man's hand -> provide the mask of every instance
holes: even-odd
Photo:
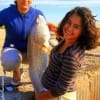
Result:
[[[50,31],[56,33],[57,29],[58,26],[52,23],[48,22],[47,24],[49,28]]]

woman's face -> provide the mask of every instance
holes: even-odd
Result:
[[[82,32],[82,18],[76,14],[74,14],[70,16],[63,28],[63,33],[65,40],[70,41],[68,42],[73,42],[77,41],[77,40],[80,36]]]
[[[17,4],[18,10],[20,13],[24,14],[28,12],[30,7],[32,3],[32,0],[16,0]]]

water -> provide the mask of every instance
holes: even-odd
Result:
[[[35,7],[41,10],[42,10],[46,17],[48,21],[57,22],[61,21],[61,20],[65,15],[68,11],[77,6],[80,6],[75,4],[71,5],[49,5],[41,4],[43,5],[38,5]],[[100,4],[98,4],[94,5],[87,6],[87,5],[85,6],[92,10],[94,17],[95,15],[98,22],[100,19]]]
[[[57,23],[61,21],[61,20],[68,11],[77,6],[83,6],[88,7],[93,13],[95,17],[96,15],[96,19],[99,23],[100,19],[100,10],[99,12],[100,8],[100,1],[98,0],[87,0],[89,1],[85,0],[49,0],[51,1],[47,0],[40,0],[42,1],[38,0],[34,0],[32,6],[37,8],[38,9],[42,10],[42,11],[46,17],[47,21]],[[0,10],[6,7],[7,7],[12,3],[13,3],[14,0],[1,0],[0,3]]]

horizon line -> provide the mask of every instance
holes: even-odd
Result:
[[[88,4],[86,5],[90,4],[93,5],[91,4],[95,4],[99,5],[100,3],[100,1],[96,0],[91,0],[85,1],[87,0],[81,1],[67,1],[53,0],[48,1],[50,0],[40,0],[42,1],[38,0],[33,0],[35,1],[31,3],[34,4],[42,4],[55,5],[63,5],[61,4],[65,5],[68,4],[66,5],[71,4],[81,4],[79,5]],[[7,2],[1,1],[0,4],[5,4],[3,5],[10,3],[15,3],[13,1],[9,2],[11,1]]]

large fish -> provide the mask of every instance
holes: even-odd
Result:
[[[31,80],[33,84],[35,91],[41,91],[43,87],[42,88],[41,79],[42,75],[44,71],[48,65],[48,53],[49,55],[48,51],[49,45],[50,34],[49,29],[46,22],[44,17],[40,15],[37,18],[36,22],[37,23],[33,24],[32,29],[29,36],[28,41],[28,52],[29,66],[30,66],[29,68]]]

